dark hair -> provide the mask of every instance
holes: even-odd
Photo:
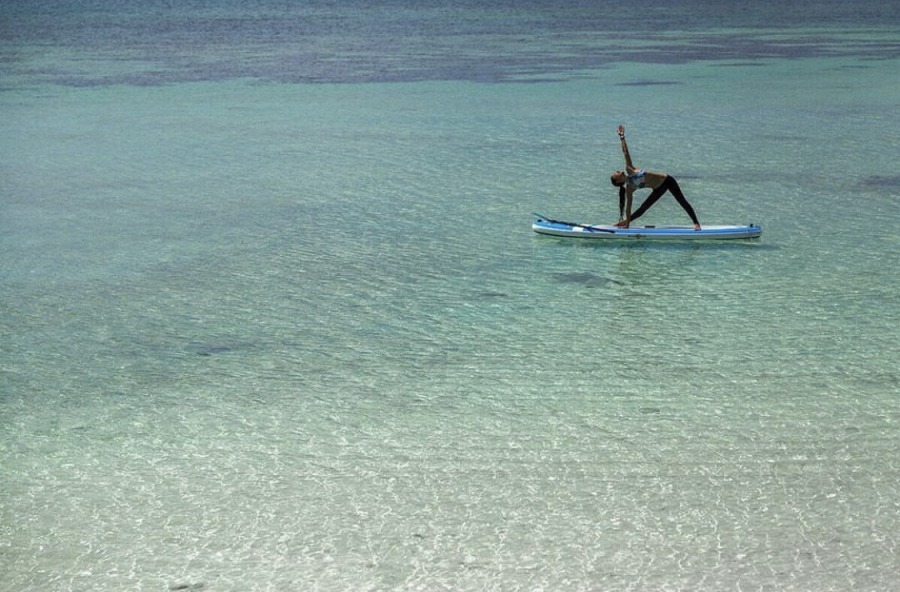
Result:
[[[624,183],[617,183],[615,179],[616,174],[614,173],[615,174],[611,175],[610,180],[612,185],[618,187],[622,187]]]
[[[620,185],[619,188],[619,215],[620,219],[624,219],[624,215],[626,196],[626,191],[624,185]]]

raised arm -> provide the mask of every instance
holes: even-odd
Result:
[[[624,126],[620,124],[617,129],[617,132],[620,138],[621,146],[624,155],[625,161],[626,173],[631,174],[637,169],[633,164],[625,137],[625,131]]]

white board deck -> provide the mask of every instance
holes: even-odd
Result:
[[[709,240],[748,239],[760,237],[763,229],[757,225],[703,225],[699,231],[692,226],[633,226],[627,229],[606,225],[591,225],[539,218],[532,224],[532,229],[539,234],[561,237],[606,240]]]

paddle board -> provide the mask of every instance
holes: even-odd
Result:
[[[716,240],[758,238],[763,230],[759,225],[703,225],[699,231],[690,226],[632,226],[626,229],[605,225],[592,225],[560,221],[540,217],[532,224],[532,229],[539,234],[560,237],[612,240]]]

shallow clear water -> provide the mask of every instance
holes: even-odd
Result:
[[[765,10],[670,13],[662,30],[623,41],[603,12],[576,3],[561,15],[532,2],[523,8],[431,10],[384,2],[364,14],[325,4],[123,9],[105,0],[76,11],[50,2],[0,10],[4,24],[0,119],[0,467],[0,590],[888,590],[896,586],[898,525],[898,222],[897,30],[873,2],[852,13],[818,2],[807,27],[788,18],[759,30]],[[622,165],[614,128],[624,122],[636,162],[676,175],[703,223],[761,223],[762,240],[721,244],[593,244],[541,238],[530,231],[531,212],[590,222],[612,222],[617,210],[608,174]],[[645,216],[646,223],[686,223],[674,200],[666,197]]]

